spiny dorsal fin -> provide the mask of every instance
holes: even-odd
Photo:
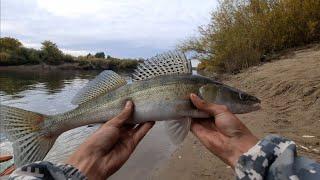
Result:
[[[109,92],[122,86],[126,84],[126,80],[116,73],[110,70],[105,70],[92,80],[83,88],[76,94],[71,103],[76,105],[81,104],[101,95]]]
[[[138,65],[138,66],[132,76],[133,81],[136,81],[150,79],[157,76],[167,75],[174,74],[191,74],[192,72],[191,62],[187,59],[183,53],[178,51],[169,51],[169,52],[158,55],[149,59]]]

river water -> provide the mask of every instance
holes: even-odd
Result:
[[[50,115],[64,112],[77,107],[71,104],[71,100],[76,93],[91,79],[95,77],[100,72],[90,71],[63,71],[59,70],[35,72],[26,70],[24,71],[6,71],[0,70],[0,104],[21,108],[32,111]],[[168,159],[170,155],[174,150],[175,146],[171,144],[161,123],[157,123],[148,135],[145,137],[127,163],[116,173],[109,179],[148,179],[150,173]],[[73,152],[76,147],[90,134],[99,126],[90,127],[86,126],[71,130],[61,135],[45,159],[59,162],[63,162],[68,155]],[[4,135],[0,133],[0,154],[5,154],[12,153],[11,144]],[[9,162],[0,164],[0,169],[4,169],[13,162]]]

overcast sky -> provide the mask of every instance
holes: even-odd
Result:
[[[216,0],[1,0],[1,37],[10,36],[19,39],[25,46],[30,47],[39,48],[42,41],[46,40],[50,40],[56,43],[62,49],[66,52],[76,55],[91,52],[103,51],[107,54],[118,57],[149,57],[167,50],[173,49],[175,45],[188,37],[198,35],[197,26],[209,23],[210,13],[217,5]]]

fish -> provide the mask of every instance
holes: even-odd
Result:
[[[173,143],[177,144],[181,143],[189,132],[192,118],[209,118],[210,114],[197,110],[189,98],[190,93],[197,94],[206,101],[227,106],[232,113],[248,113],[259,109],[261,101],[256,97],[238,89],[229,86],[204,76],[196,75],[192,74],[191,62],[186,57],[184,53],[177,51],[170,51],[165,53],[157,55],[139,64],[132,74],[132,82],[127,82],[125,78],[110,70],[106,70],[102,72],[77,93],[72,101],[73,104],[78,105],[75,109],[64,113],[53,115],[46,115],[17,108],[3,105],[0,106],[0,130],[6,134],[9,140],[13,142],[14,163],[17,167],[43,159],[51,148],[59,135],[67,131],[81,126],[98,123],[103,123],[112,118],[121,112],[125,105],[126,101],[131,100],[135,106],[132,115],[132,119],[127,123],[136,124],[151,121],[164,121],[166,131]]]

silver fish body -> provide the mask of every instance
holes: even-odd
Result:
[[[208,115],[195,109],[189,98],[190,93],[194,93],[199,94],[199,89],[205,85],[213,85],[216,89],[217,92],[223,93],[222,91],[231,87],[202,76],[192,75],[176,75],[174,76],[165,76],[143,81],[137,81],[123,86],[116,90],[104,95],[98,97],[88,102],[82,104],[74,110],[58,115],[50,117],[50,121],[44,121],[43,128],[43,132],[48,133],[52,135],[61,133],[73,128],[94,123],[103,123],[120,113],[123,108],[126,101],[131,100],[134,104],[134,109],[131,122],[136,124],[148,121],[152,121],[173,120],[184,119],[185,117],[200,118],[208,117]],[[228,105],[231,110],[233,105],[238,105],[236,104],[230,104],[230,102],[217,101],[219,97],[216,94],[215,99],[210,99],[210,102]],[[246,108],[244,103],[242,107],[243,112],[235,110],[234,113],[252,112]],[[246,94],[238,90],[234,90],[235,93]],[[229,94],[225,94],[227,97]]]
[[[194,109],[189,98],[190,93],[198,93],[198,89],[203,85],[216,82],[204,77],[191,75],[176,76],[165,76],[144,81],[137,81],[121,87],[115,91],[109,93],[96,98],[88,102],[82,104],[74,110],[58,115],[50,117],[51,121],[45,121],[43,131],[55,134],[60,134],[65,131],[77,127],[89,124],[105,122],[120,113],[124,106],[127,100],[131,100],[134,104],[134,111],[133,111],[131,123],[140,123],[148,121],[157,121],[181,119],[185,117],[207,117],[207,115]]]

